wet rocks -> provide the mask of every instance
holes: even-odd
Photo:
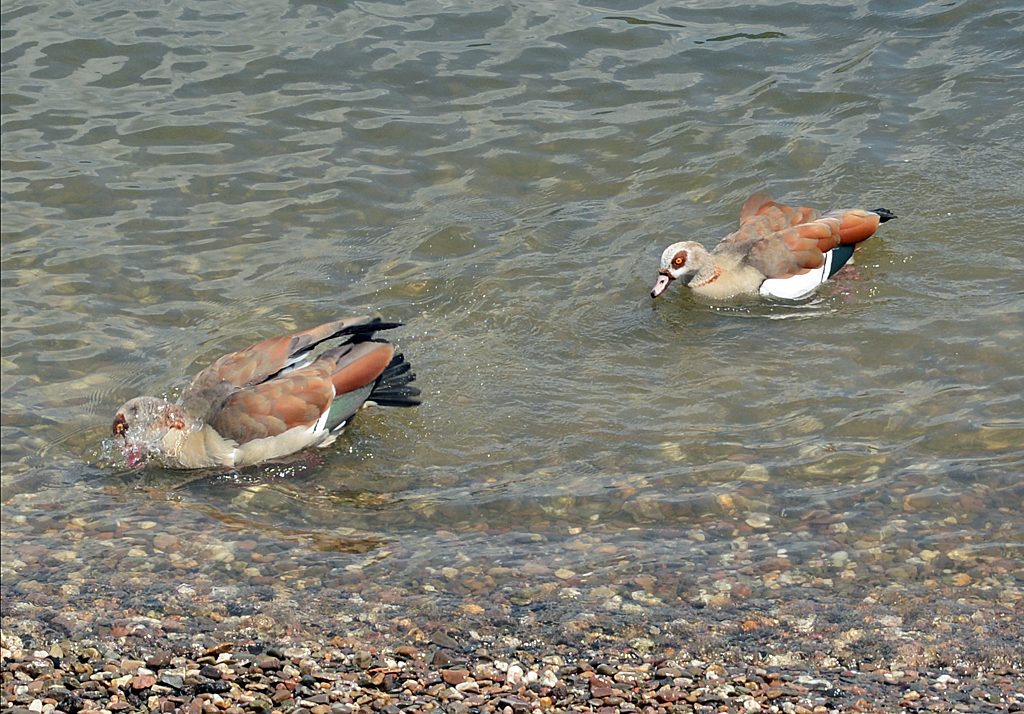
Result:
[[[384,553],[370,537],[336,538],[313,547],[269,533],[228,532],[185,511],[169,517],[155,506],[146,518],[109,520],[31,508],[30,493],[12,500],[11,510],[27,507],[3,523],[3,711],[141,711],[198,714],[262,712],[344,714],[360,712],[586,710],[611,712],[902,711],[911,704],[919,710],[1010,711],[1024,703],[1008,685],[1024,657],[1024,567],[1013,549],[1021,516],[1019,492],[975,490],[952,505],[924,488],[865,499],[838,495],[826,501],[781,504],[768,477],[755,468],[736,485],[687,502],[622,493],[634,505],[600,518],[530,522],[530,534],[487,522],[392,539]]]
[[[437,667],[422,648],[406,644],[374,650],[312,641],[284,650],[252,643],[222,643],[216,657],[199,652],[151,655],[90,647],[67,641],[59,646],[66,656],[56,659],[49,651],[26,648],[20,638],[3,636],[3,711],[78,714],[83,711],[146,711],[164,714],[242,714],[274,711],[317,714],[354,714],[359,711],[393,714],[421,711],[524,713],[549,710],[673,714],[700,712],[901,712],[907,710],[1024,711],[1024,693],[1018,687],[1020,671],[1011,667],[985,672],[967,667],[937,669],[878,667],[865,663],[849,670],[832,661],[826,669],[793,657],[788,665],[750,665],[751,653],[734,650],[727,659],[713,662],[659,655],[641,656],[623,643],[607,642],[603,649],[577,653],[561,645],[507,646],[469,651],[459,664]]]

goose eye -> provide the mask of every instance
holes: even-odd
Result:
[[[114,435],[119,437],[125,435],[128,430],[128,426],[127,421],[123,415],[118,415],[113,424],[112,430]]]
[[[685,262],[685,256],[681,255],[676,255],[672,261],[672,265],[677,268],[683,266]]]

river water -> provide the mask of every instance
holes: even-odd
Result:
[[[636,607],[811,587],[836,597],[898,582],[912,592],[949,587],[1020,610],[1024,560],[1024,230],[1024,12],[1011,2],[785,3],[401,2],[171,0],[144,8],[121,0],[4,2],[2,119],[3,570],[5,582],[46,584],[102,571],[145,589],[138,558],[171,555],[177,577],[208,577],[219,583],[272,583],[278,594],[352,586],[353,571],[423,597],[479,592],[464,584],[484,576],[516,604],[561,593],[528,591],[529,578],[566,585],[587,604],[633,593]],[[140,394],[175,395],[190,376],[224,352],[346,315],[364,312],[406,323],[392,334],[412,363],[425,398],[418,410],[364,410],[335,446],[292,462],[229,473],[130,472],[102,446],[118,404]],[[715,304],[673,288],[656,302],[648,296],[663,247],[682,238],[713,245],[734,227],[744,199],[760,190],[796,206],[889,208],[898,215],[858,252],[856,263],[809,300],[794,304],[748,299]],[[254,550],[310,568],[302,579],[250,556]],[[138,536],[134,550],[110,558],[109,534]],[[33,545],[65,555],[40,562]]]

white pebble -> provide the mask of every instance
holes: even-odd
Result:
[[[524,671],[520,665],[516,664],[510,664],[506,673],[506,680],[507,684],[514,687],[522,682],[524,677]]]
[[[558,679],[556,674],[551,669],[544,669],[541,673],[539,679],[541,686],[550,688],[556,686]]]
[[[746,522],[751,528],[767,528],[771,519],[769,514],[760,512],[751,513],[746,519]]]

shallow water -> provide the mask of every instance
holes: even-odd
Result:
[[[652,565],[674,574],[733,569],[779,554],[867,588],[894,573],[911,588],[972,572],[971,585],[1019,592],[1024,545],[1024,300],[1019,213],[1024,197],[1024,12],[1009,3],[820,4],[622,3],[264,3],[257,9],[217,0],[139,8],[118,2],[44,2],[5,6],[3,35],[3,565],[5,576],[38,577],[12,547],[46,539],[55,523],[101,532],[140,524],[231,546],[249,536],[335,569],[359,568],[416,589],[436,566],[543,561],[601,584]],[[335,447],[292,462],[227,475],[127,471],[101,448],[117,405],[139,393],[174,395],[192,374],[226,351],[349,314],[368,312],[406,323],[393,334],[415,367],[426,398],[418,410],[365,410]],[[889,208],[897,214],[833,282],[806,303],[707,302],[676,289],[653,304],[648,295],[663,246],[687,237],[712,245],[732,228],[745,198],[760,190],[799,206]],[[136,568],[85,538],[49,578],[87,567]],[[199,557],[178,572],[214,572],[223,583],[252,576]],[[694,594],[682,584],[658,595],[666,601]],[[281,576],[277,588],[310,587]],[[746,558],[728,557],[745,538]],[[317,585],[340,585],[323,570]]]

